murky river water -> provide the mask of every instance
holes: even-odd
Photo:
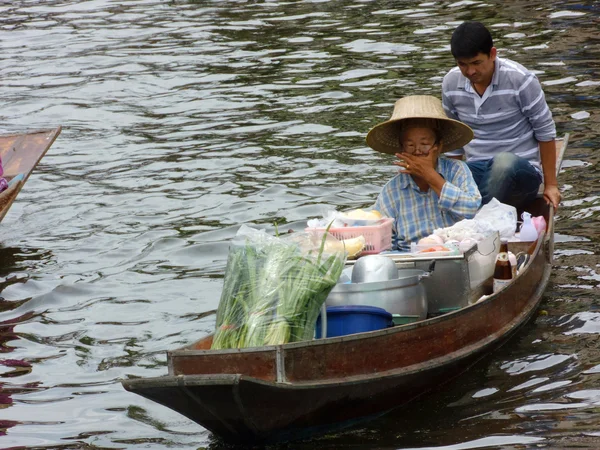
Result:
[[[600,261],[600,189],[598,164],[600,147],[600,5],[595,1],[426,2],[349,0],[279,1],[184,1],[136,0],[48,1],[14,0],[0,3],[0,111],[2,132],[63,125],[64,131],[38,167],[0,227],[0,338],[0,448],[220,448],[221,444],[204,429],[169,410],[123,390],[118,380],[130,376],[157,376],[167,373],[165,350],[177,348],[211,332],[220,293],[228,243],[241,223],[270,225],[276,220],[298,230],[324,206],[347,208],[367,206],[394,170],[387,159],[367,149],[363,139],[369,127],[390,116],[394,99],[415,92],[439,95],[442,76],[453,64],[449,51],[450,31],[464,19],[480,19],[492,27],[500,53],[538,72],[561,134],[572,133],[561,178],[564,200],[556,220],[556,266],[539,316],[514,339],[444,391],[388,417],[347,432],[288,446],[292,448],[600,448]]]

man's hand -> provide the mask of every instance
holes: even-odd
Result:
[[[543,196],[547,204],[554,206],[555,211],[557,209],[561,199],[561,195],[557,185],[556,154],[556,144],[555,139],[551,141],[543,142],[539,142],[540,154],[545,187]]]
[[[554,209],[557,210],[561,199],[561,194],[559,190],[557,185],[546,185],[544,189],[543,195],[545,200],[548,205],[554,206]]]

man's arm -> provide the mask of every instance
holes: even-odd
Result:
[[[555,144],[556,131],[555,124],[550,110],[545,100],[545,97],[539,81],[535,75],[529,74],[525,84],[525,88],[520,89],[519,95],[519,99],[521,106],[521,110],[528,119],[533,129],[535,137],[539,144],[540,157],[544,179],[544,198],[548,205],[553,205],[556,210],[560,202],[561,197],[556,178],[556,142]]]
[[[558,186],[556,175],[556,144],[555,139],[551,141],[543,142],[539,142],[540,152],[540,156],[544,178],[544,198],[548,205],[552,204],[556,210],[561,200],[561,195]]]

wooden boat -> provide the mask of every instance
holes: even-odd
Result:
[[[61,127],[49,130],[45,130],[33,131],[21,134],[3,135],[0,136],[0,155],[4,172],[3,176],[9,183],[9,187],[0,194],[0,221],[4,218],[23,186],[38,163],[48,150],[61,132]]]
[[[547,232],[539,237],[532,251],[529,264],[509,286],[484,300],[450,313],[418,322],[371,332],[276,346],[233,350],[210,350],[212,336],[208,336],[191,345],[168,353],[168,376],[145,379],[130,379],[122,382],[125,388],[177,411],[228,441],[246,443],[282,441],[337,429],[367,418],[375,417],[409,402],[455,377],[504,342],[534,315],[550,277],[553,251],[553,210],[539,197],[527,210],[535,215],[543,215],[547,223]],[[567,137],[557,142],[557,153],[560,162],[567,144]],[[517,244],[511,244],[514,250],[520,250]]]

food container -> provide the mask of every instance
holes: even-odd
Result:
[[[460,251],[456,247],[452,245],[436,244],[419,244],[411,243],[411,247],[410,252],[415,256],[421,256],[425,257],[430,256],[441,256],[460,255]]]
[[[500,244],[500,237],[499,233],[494,233],[477,244],[473,251],[466,254],[470,281],[470,288],[474,289],[487,281],[492,276],[494,271],[496,258],[499,252]]]
[[[358,306],[342,306],[328,307],[326,311],[327,319],[327,337],[334,337],[383,329],[392,325],[392,314],[381,308],[368,306],[356,305]],[[321,316],[318,317],[316,327],[316,339],[321,338]]]
[[[423,281],[428,300],[428,316],[436,316],[448,311],[452,308],[462,308],[477,300],[485,291],[493,274],[496,255],[498,254],[500,241],[499,233],[495,232],[462,254],[442,256],[433,254],[425,254],[391,255],[387,256],[395,260],[400,271],[411,268],[426,270],[432,261],[436,262],[435,273]]]
[[[371,254],[377,254],[383,251],[391,249],[392,243],[392,232],[393,218],[382,218],[377,224],[369,226],[351,226],[334,228],[330,228],[328,232],[340,240],[350,239],[362,236],[365,238],[365,247],[361,253],[362,255]],[[306,232],[315,231],[324,233],[327,228],[305,228]]]
[[[426,292],[422,280],[432,273],[424,270],[414,269],[398,269],[398,279],[366,283],[339,283],[334,286],[326,300],[326,306],[364,305],[382,308],[392,314],[407,315],[415,315],[422,319],[426,319],[428,307]]]
[[[358,283],[384,281],[390,280],[398,278],[398,270],[394,261],[385,256],[375,255],[367,255],[358,259],[354,265],[351,276],[351,283]]]

